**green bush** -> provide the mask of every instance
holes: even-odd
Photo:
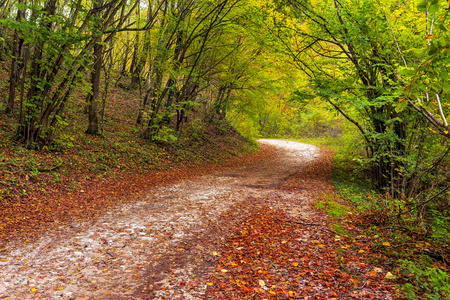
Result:
[[[438,268],[428,267],[406,260],[401,260],[402,265],[401,268],[401,272],[406,276],[410,277],[410,281],[402,286],[402,290],[407,299],[417,299],[422,295],[426,297],[426,299],[450,299],[450,278],[449,274]]]

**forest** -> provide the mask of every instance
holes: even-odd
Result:
[[[0,0],[0,168],[0,206],[5,212],[57,190],[80,190],[91,181],[113,178],[122,172],[141,174],[151,170],[170,169],[179,164],[214,162],[256,151],[256,138],[290,139],[311,143],[334,151],[332,180],[339,194],[359,217],[365,230],[385,233],[402,245],[390,254],[409,279],[401,284],[406,297],[436,299],[450,295],[449,263],[450,259],[450,129],[447,119],[450,109],[450,2],[441,0],[153,0]],[[5,213],[0,224],[1,231],[10,230],[20,220],[10,221]]]

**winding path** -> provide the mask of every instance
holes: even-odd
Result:
[[[260,140],[260,143],[276,147],[277,155],[257,163],[201,176],[193,180],[182,181],[170,186],[149,190],[145,200],[106,211],[94,220],[77,222],[48,232],[34,242],[16,246],[12,244],[8,255],[0,257],[0,299],[32,299],[36,298],[53,299],[200,299],[206,288],[202,283],[187,284],[198,276],[199,265],[207,263],[203,270],[213,267],[215,257],[204,257],[225,237],[211,231],[213,227],[221,230],[229,225],[221,223],[219,216],[225,213],[250,197],[262,199],[275,192],[281,181],[305,167],[306,163],[314,160],[321,154],[317,147],[302,143],[277,140]],[[291,205],[281,208],[287,213],[307,219],[314,213],[306,207]],[[295,192],[284,192],[284,198],[304,199],[306,194]],[[175,287],[173,282],[186,282]],[[206,237],[209,242],[209,246],[202,242]]]

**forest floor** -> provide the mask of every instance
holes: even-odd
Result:
[[[261,154],[235,159],[231,164],[212,168],[193,168],[190,173],[175,170],[157,173],[159,177],[168,176],[172,179],[159,186],[138,184],[122,179],[120,185],[129,184],[129,191],[116,196],[127,201],[113,200],[117,183],[111,182],[110,189],[105,195],[106,182],[101,189],[95,187],[71,196],[85,198],[94,211],[45,227],[47,229],[4,239],[0,256],[0,299],[259,299],[399,299],[390,267],[380,252],[371,251],[376,237],[364,236],[352,223],[350,214],[347,230],[354,232],[346,236],[339,235],[331,219],[316,208],[316,202],[335,193],[330,181],[332,153],[311,145],[294,142],[261,139],[262,149]],[[104,209],[100,210],[103,197],[110,199]]]

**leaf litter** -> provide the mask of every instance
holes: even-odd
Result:
[[[394,299],[396,292],[383,269],[369,272],[375,269],[356,251],[339,251],[348,238],[339,239],[329,227],[329,220],[311,205],[318,192],[332,188],[328,180],[332,154],[310,145],[287,141],[261,140],[261,144],[276,147],[276,154],[265,159],[206,174],[197,178],[184,179],[174,184],[149,189],[145,196],[130,202],[110,207],[97,217],[75,221],[50,229],[30,243],[17,244],[11,241],[0,257],[0,298],[15,299],[83,299],[336,299]]]

